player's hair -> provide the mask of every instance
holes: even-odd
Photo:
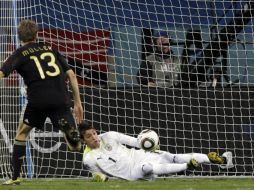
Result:
[[[37,25],[34,21],[30,20],[22,20],[19,25],[18,30],[18,34],[19,40],[23,42],[27,42],[34,41],[36,39],[38,30],[38,26]]]
[[[82,138],[83,134],[87,131],[85,130],[95,129],[91,123],[87,121],[82,121],[78,126],[79,131],[81,140],[83,137]]]

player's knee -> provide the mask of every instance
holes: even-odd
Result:
[[[145,175],[148,174],[154,173],[153,172],[153,167],[151,163],[146,163],[142,165],[142,170]]]
[[[27,137],[29,134],[32,128],[29,126],[23,123],[21,123],[18,128],[17,133],[16,131],[16,136],[15,138],[19,140],[25,141],[27,138]]]

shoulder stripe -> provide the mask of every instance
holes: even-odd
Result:
[[[87,146],[86,145],[83,155],[83,157],[85,157],[87,153],[91,151],[91,148]]]

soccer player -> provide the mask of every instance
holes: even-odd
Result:
[[[2,185],[16,185],[20,184],[20,174],[23,158],[25,156],[26,148],[26,141],[31,129],[35,127],[39,129],[43,128],[46,118],[49,117],[54,127],[56,127],[64,133],[64,136],[70,150],[75,151],[79,151],[81,147],[80,139],[75,120],[79,123],[83,120],[83,110],[80,98],[79,90],[76,76],[69,66],[67,62],[61,54],[58,51],[54,50],[47,44],[36,42],[38,27],[34,21],[30,20],[23,20],[18,27],[18,36],[22,46],[12,53],[12,54],[4,63],[0,70],[0,78],[6,77],[15,70],[23,77],[27,90],[27,103],[23,118],[18,127],[14,143],[12,159],[13,174],[12,179],[5,181]],[[74,102],[74,110],[72,115],[71,108],[71,103],[66,82],[67,78],[72,89]]]
[[[232,158],[232,152],[226,152],[221,156],[214,152],[210,152],[208,155],[196,153],[186,154],[173,154],[164,151],[146,152],[142,149],[128,148],[125,145],[132,147],[140,148],[136,138],[116,132],[108,132],[98,135],[94,127],[90,124],[86,122],[82,122],[79,126],[81,140],[86,146],[83,156],[83,163],[93,175],[94,179],[97,181],[105,181],[108,175],[131,181],[142,179],[151,179],[155,176],[174,173],[183,171],[187,169],[194,169],[199,166],[199,163],[209,163],[220,164],[226,168],[233,167]]]

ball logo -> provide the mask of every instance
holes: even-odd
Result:
[[[140,146],[140,148],[146,151],[152,151],[158,148],[159,144],[159,139],[158,135],[155,131],[148,129],[146,129],[142,131],[141,132],[138,136],[138,138],[137,136],[138,142]]]
[[[147,150],[148,150],[154,147],[155,146],[155,142],[154,139],[149,138],[145,138],[143,139],[142,139],[141,143],[142,149]]]

